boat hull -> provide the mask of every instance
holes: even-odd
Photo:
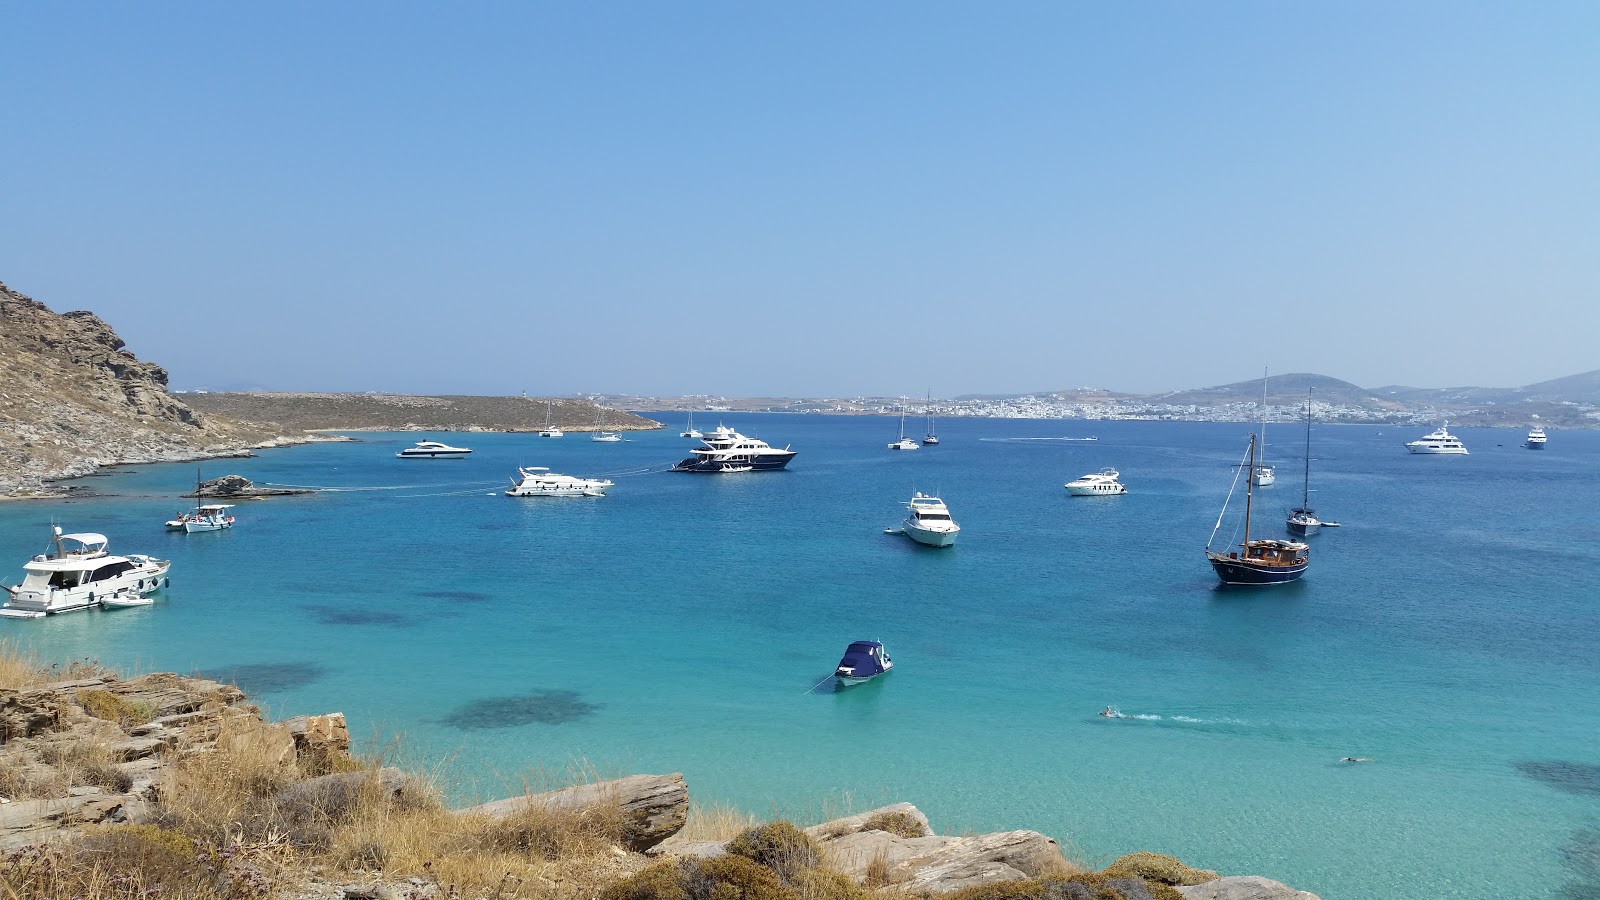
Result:
[[[1075,486],[1069,483],[1064,487],[1070,496],[1119,496],[1127,493],[1126,488],[1118,484],[1115,489],[1111,489],[1094,486]]]
[[[73,588],[52,590],[47,592],[15,590],[5,604],[0,607],[0,618],[39,618],[49,615],[86,610],[98,607],[105,597],[119,593],[130,592],[141,595],[158,590],[165,585],[170,562],[159,560],[140,561],[129,557],[137,565],[123,574],[84,586]]]
[[[472,450],[450,451],[427,451],[413,452],[408,450],[397,453],[397,458],[404,459],[456,459],[463,458],[470,454]]]
[[[1308,562],[1287,566],[1268,566],[1238,558],[1232,558],[1214,553],[1208,553],[1208,558],[1215,572],[1223,584],[1233,586],[1266,586],[1289,583],[1299,580],[1309,566]]]
[[[1527,441],[1524,445],[1527,449],[1534,450],[1540,450],[1544,449],[1546,445],[1544,441]]]
[[[1428,455],[1469,455],[1465,448],[1421,446],[1416,446],[1412,444],[1405,445],[1411,454]]]
[[[230,519],[223,522],[203,522],[189,521],[184,523],[182,527],[185,532],[189,533],[219,531],[233,526],[234,522]]]
[[[730,460],[701,459],[700,457],[691,457],[680,461],[672,467],[672,471],[703,474],[715,474],[723,472],[758,471],[772,471],[784,469],[798,451],[766,454],[745,460],[736,461]]]
[[[925,546],[937,548],[946,548],[954,545],[959,534],[959,529],[948,531],[938,531],[920,528],[907,524],[902,529],[905,535],[915,542]]]

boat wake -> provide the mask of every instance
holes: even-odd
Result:
[[[1094,436],[1086,437],[1075,437],[1061,436],[1059,437],[1005,437],[999,438],[989,437],[979,438],[979,442],[1014,443],[1055,442],[1097,442],[1098,438]]]
[[[1253,723],[1247,720],[1228,718],[1201,718],[1182,715],[1172,715],[1166,716],[1155,714],[1124,713],[1115,707],[1110,707],[1098,714],[1102,718],[1157,722],[1168,722],[1189,725],[1252,725]]]

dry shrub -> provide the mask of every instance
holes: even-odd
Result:
[[[233,839],[256,841],[283,832],[289,824],[279,810],[278,797],[295,779],[292,756],[286,760],[278,747],[249,737],[261,723],[242,718],[225,721],[215,749],[181,756],[169,769],[158,791],[160,799],[157,822],[208,843],[222,845]],[[316,833],[289,835],[293,843],[318,844],[327,837],[321,827],[310,829]]]
[[[278,895],[292,880],[293,862],[281,845],[232,842],[222,846],[205,845],[156,826],[95,826],[74,841],[25,847],[0,858],[0,895],[10,900],[62,900],[69,897],[90,900],[261,900]]]
[[[600,900],[797,900],[797,894],[782,884],[773,870],[741,856],[723,856],[709,859],[686,859],[656,864],[631,877],[607,886],[600,894]]]
[[[862,830],[874,830],[886,832],[907,838],[925,837],[929,832],[920,820],[908,813],[901,811],[877,813],[869,818],[862,824]]]
[[[886,886],[891,883],[891,869],[886,851],[880,848],[867,863],[863,878],[865,885],[870,888],[877,888]]]
[[[1173,856],[1144,851],[1123,855],[1104,869],[1102,873],[1111,876],[1136,876],[1152,882],[1176,886],[1196,885],[1218,879],[1219,875],[1216,871],[1194,869],[1184,864]]]
[[[788,822],[779,820],[749,829],[736,836],[728,845],[727,850],[729,854],[745,858],[774,870],[786,883],[792,885],[798,873],[818,867],[822,859],[820,848],[805,832]]]
[[[869,891],[857,885],[842,873],[822,868],[801,870],[793,877],[791,887],[801,900],[868,900],[871,895]]]
[[[477,849],[532,855],[547,860],[606,852],[621,842],[623,821],[620,809],[612,804],[603,803],[579,809],[551,809],[530,805],[505,818],[480,820],[471,841]]]
[[[124,697],[106,690],[94,689],[87,689],[76,692],[76,699],[88,714],[100,719],[117,723],[125,728],[146,724],[154,718],[155,708],[148,704],[131,702]]]
[[[1147,882],[1135,876],[1118,877],[1097,873],[1078,873],[1065,878],[1038,879],[1001,882],[968,888],[945,895],[945,900],[1184,900],[1174,888],[1164,884]]]
[[[677,834],[678,839],[693,841],[727,841],[758,824],[755,816],[732,807],[719,804],[707,806],[691,801],[685,825]]]
[[[30,649],[26,649],[10,638],[0,638],[0,690],[23,690],[33,687],[42,682],[43,667],[39,662],[36,653]]]

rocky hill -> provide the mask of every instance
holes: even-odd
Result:
[[[547,408],[551,424],[568,431],[623,430],[646,430],[662,427],[657,422],[616,409],[604,409],[589,400],[517,397],[265,392],[233,393],[195,393],[182,394],[184,401],[195,409],[238,419],[274,422],[293,430],[442,431],[500,431],[531,432],[545,428]]]
[[[245,454],[252,448],[305,440],[284,438],[276,428],[203,415],[168,394],[166,370],[131,354],[109,324],[86,310],[60,314],[0,283],[0,431],[6,438],[0,457],[0,498],[51,495],[50,481],[87,474],[104,465],[156,461],[172,461]]]

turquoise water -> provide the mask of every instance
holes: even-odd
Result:
[[[1136,849],[1157,849],[1223,872],[1264,874],[1331,898],[1597,897],[1600,818],[1600,433],[1556,432],[1545,452],[1520,450],[1520,431],[1462,429],[1470,457],[1412,457],[1399,446],[1427,428],[1318,426],[1313,506],[1345,526],[1313,536],[1313,568],[1297,586],[1221,591],[1202,556],[1248,425],[952,419],[940,424],[944,445],[906,454],[884,451],[898,420],[737,414],[727,424],[800,453],[787,473],[623,476],[604,500],[515,500],[498,495],[519,462],[584,476],[665,465],[687,454],[678,421],[620,444],[479,433],[448,438],[477,449],[467,461],[399,461],[392,455],[421,435],[362,434],[365,442],[307,446],[205,465],[208,476],[236,471],[259,482],[405,489],[334,492],[244,505],[232,532],[186,535],[161,530],[196,472],[192,465],[147,466],[81,482],[112,497],[0,506],[0,563],[13,583],[26,556],[43,550],[49,524],[108,533],[113,549],[172,558],[172,586],[155,607],[0,623],[0,632],[50,656],[234,676],[277,716],[342,709],[371,747],[397,739],[408,761],[440,766],[462,798],[498,793],[528,772],[586,762],[603,772],[684,771],[696,799],[807,818],[907,799],[947,831],[1034,828],[1054,835],[1090,864]],[[957,548],[934,552],[884,534],[914,489],[940,492],[964,529]],[[898,665],[888,677],[838,693],[822,681],[849,640],[883,638]],[[1257,506],[1273,533],[1299,498],[1298,456],[1276,455],[1280,480]],[[1131,493],[1121,498],[1067,498],[1061,483],[1105,465],[1120,468]],[[1268,450],[1294,454],[1300,433],[1280,428]],[[1092,434],[1099,442],[981,440]],[[1101,720],[1106,704],[1153,719]]]

